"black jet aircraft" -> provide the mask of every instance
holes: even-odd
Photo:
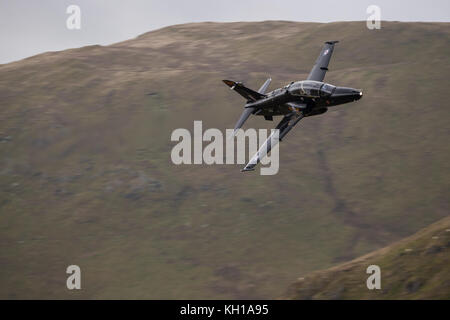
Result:
[[[282,88],[276,89],[270,92],[265,93],[271,81],[269,77],[257,92],[244,86],[243,83],[229,80],[223,80],[223,82],[242,96],[247,100],[243,113],[237,122],[233,133],[233,137],[242,126],[251,114],[261,116],[268,120],[272,121],[274,116],[284,116],[276,127],[279,131],[279,140],[281,141],[284,137],[302,118],[312,116],[319,115],[325,113],[330,107],[358,100],[362,97],[362,91],[357,89],[336,86],[323,82],[335,44],[339,41],[327,41],[324,46],[311,71],[306,80],[293,82]],[[249,162],[242,171],[251,171],[270,150],[277,141],[276,139],[274,144],[270,136],[255,155]]]

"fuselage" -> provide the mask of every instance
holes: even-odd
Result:
[[[330,107],[358,100],[362,97],[362,91],[357,89],[344,87],[337,87],[327,83],[309,80],[293,82],[282,88],[276,89],[266,94],[264,98],[246,104],[246,108],[254,107],[259,110],[255,115],[272,116],[290,114],[294,105],[300,106],[305,115],[314,115],[326,112],[328,107]]]

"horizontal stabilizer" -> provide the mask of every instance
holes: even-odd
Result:
[[[255,91],[244,86],[241,82],[237,82],[229,80],[223,80],[223,82],[231,88],[231,89],[236,91],[248,101],[256,101],[265,97],[265,95],[261,93]]]

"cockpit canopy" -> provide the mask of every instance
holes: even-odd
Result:
[[[315,81],[310,80],[301,81],[295,82],[287,86],[287,87],[291,95],[308,96],[315,97],[331,95],[336,87],[332,85],[326,83]]]
[[[321,88],[321,92],[323,92],[325,94],[331,95],[335,90],[336,88],[337,87],[326,83],[325,82]]]

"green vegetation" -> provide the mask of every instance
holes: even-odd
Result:
[[[314,272],[304,277],[300,277],[289,289],[283,298],[292,299],[450,299],[450,217],[447,217],[420,231],[412,236],[387,247],[344,264],[326,270]],[[381,273],[381,290],[367,290],[366,281],[369,276],[366,272],[368,265],[376,265],[380,267]]]
[[[93,46],[39,55],[0,67],[0,298],[277,298],[300,274],[327,268],[388,245],[444,217],[449,215],[450,159],[448,97],[450,58],[449,23],[407,23],[383,22],[381,30],[368,30],[363,22],[328,23],[261,22],[257,23],[204,23],[173,26],[145,34],[131,40],[109,46]],[[358,102],[333,109],[324,115],[306,119],[280,144],[280,172],[274,176],[240,173],[241,165],[213,166],[176,166],[170,162],[171,132],[178,127],[192,129],[194,120],[203,120],[203,127],[231,128],[241,112],[244,100],[221,83],[222,78],[244,81],[249,87],[258,88],[269,75],[274,79],[271,89],[307,76],[325,40],[339,40],[326,80],[332,83],[364,89],[364,98]],[[65,289],[67,265],[78,264],[82,271],[82,290],[76,293]],[[254,116],[245,127],[270,128],[275,124]]]

